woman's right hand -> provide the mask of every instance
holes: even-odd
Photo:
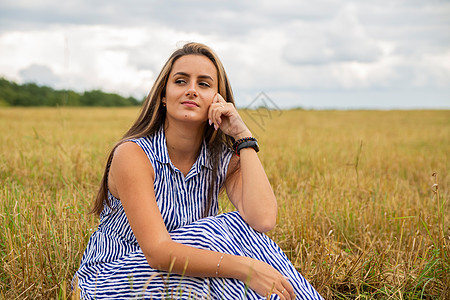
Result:
[[[273,294],[277,294],[282,300],[296,299],[292,285],[288,282],[287,278],[267,263],[246,257],[241,257],[245,260],[244,264],[249,268],[246,277],[243,281],[253,290],[262,296],[267,297]]]

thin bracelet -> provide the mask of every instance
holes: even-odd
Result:
[[[223,256],[221,256],[219,261],[217,265],[217,269],[215,275],[218,276],[219,272],[219,270],[220,264],[225,254],[224,252],[222,255]]]

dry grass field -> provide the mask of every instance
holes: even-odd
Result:
[[[284,250],[298,269],[326,299],[450,299],[449,227],[450,149],[450,111],[310,111],[294,110],[274,113],[264,117],[241,113],[260,140],[260,155],[279,202],[279,216],[277,226],[269,234]],[[96,229],[99,219],[87,213],[97,189],[107,152],[137,116],[138,108],[0,108],[0,258],[0,299],[70,299],[70,281],[77,268],[91,231]],[[220,210],[229,211],[233,207],[222,197]]]

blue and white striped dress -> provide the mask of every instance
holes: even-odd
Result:
[[[208,218],[201,218],[205,209],[207,193],[210,183],[208,179],[211,171],[206,144],[204,141],[199,157],[186,176],[173,165],[169,159],[164,132],[162,128],[153,135],[133,140],[147,155],[155,173],[154,189],[157,203],[168,231],[174,241],[197,248],[250,257],[266,262],[288,277],[293,286],[298,299],[322,299],[310,284],[297,272],[281,249],[265,235],[254,231],[240,216],[237,211],[216,216],[218,212],[217,192],[215,192]],[[78,282],[82,299],[261,299],[266,299],[246,287],[243,282],[230,278],[206,278],[188,277],[157,270],[150,267],[131,229],[120,200],[109,193],[111,207],[105,206],[100,216],[101,220],[97,230],[91,236],[83,256],[80,267],[74,277],[74,282]],[[221,158],[217,183],[219,187],[224,184],[227,168],[232,154],[231,150],[225,150]],[[275,294],[270,299],[280,299]]]

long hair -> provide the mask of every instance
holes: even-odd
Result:
[[[217,55],[207,46],[203,44],[191,42],[186,44],[181,48],[176,50],[169,58],[163,67],[142,106],[138,117],[131,127],[124,135],[120,141],[113,147],[109,154],[99,189],[91,213],[99,215],[103,209],[105,204],[110,207],[110,202],[108,196],[108,175],[115,149],[126,140],[138,138],[151,135],[157,131],[164,123],[166,111],[162,104],[162,99],[165,95],[168,78],[174,64],[176,60],[185,55],[202,55],[208,58],[215,65],[218,76],[218,93],[222,95],[226,101],[235,104],[231,86],[223,66]],[[207,124],[204,135],[210,155],[210,161],[212,165],[212,170],[210,178],[210,187],[207,193],[207,202],[204,216],[207,216],[212,204],[212,199],[218,188],[217,183],[220,155],[224,145],[231,148],[234,141],[232,137],[225,135],[219,128],[216,132],[213,127]]]

